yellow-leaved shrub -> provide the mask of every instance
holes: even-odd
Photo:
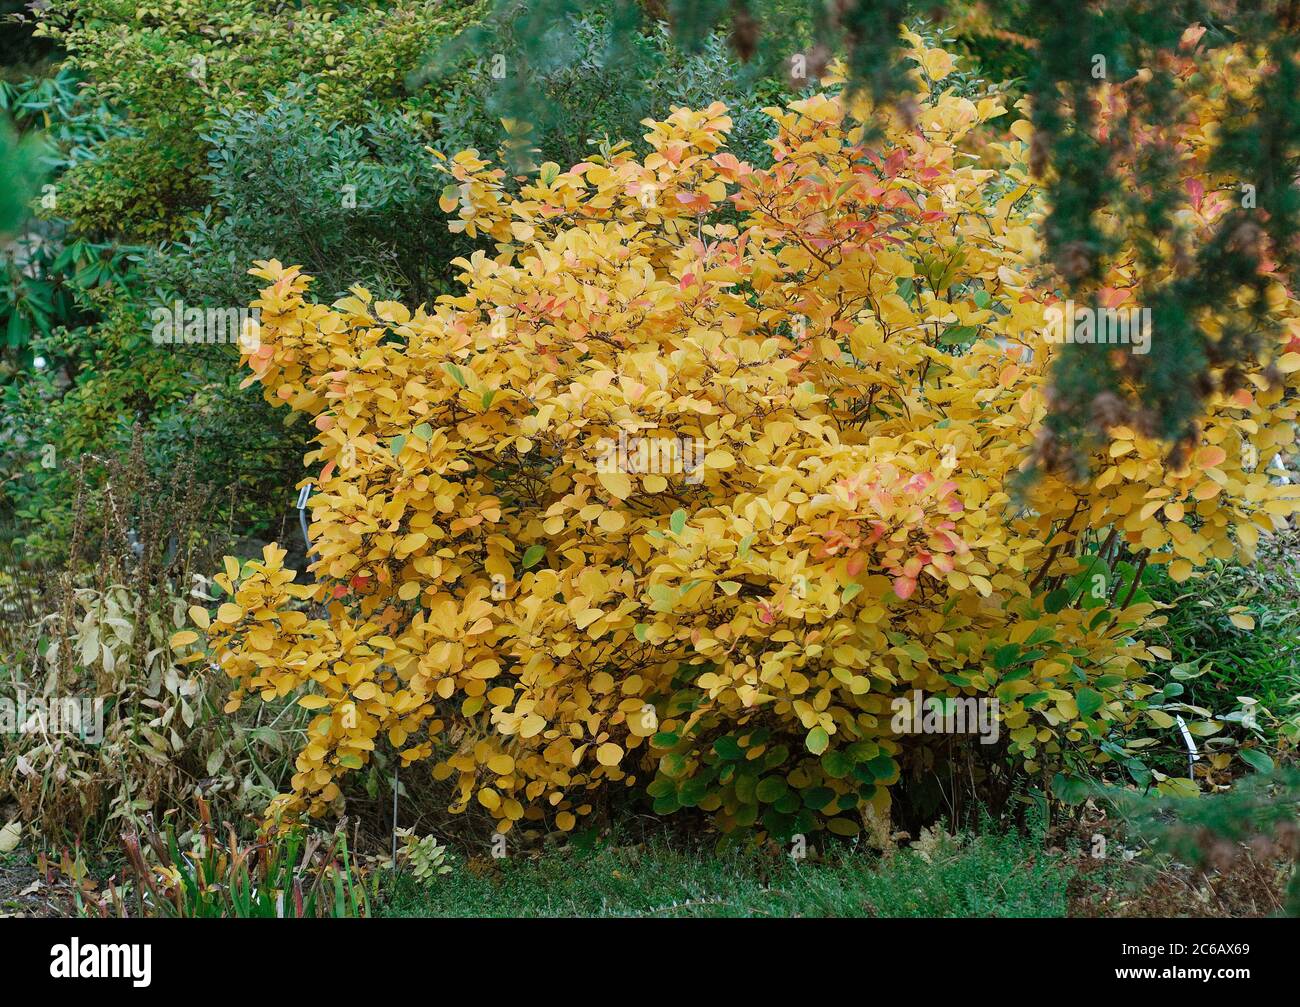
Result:
[[[1297,488],[1269,480],[1266,461],[1293,441],[1300,340],[1269,348],[1234,395],[1212,401],[1198,446],[1179,457],[1131,427],[1111,426],[1086,483],[1047,473],[1014,494],[1046,413],[1052,346],[1042,338],[1053,285],[1039,264],[1040,193],[1026,170],[1029,133],[995,97],[965,99],[917,77],[922,99],[914,123],[826,92],[773,109],[775,166],[759,172],[724,152],[729,119],[720,105],[650,123],[644,159],[624,147],[566,170],[547,163],[512,196],[501,172],[468,151],[442,163],[455,229],[492,238],[497,252],[459,260],[465,292],[416,311],[358,290],[333,305],[315,303],[299,269],[261,262],[261,346],[246,361],[270,400],[315,417],[318,448],[309,456],[314,585],[296,585],[280,550],[216,578],[231,597],[214,612],[196,611],[216,661],[238,683],[230,703],[291,697],[316,712],[285,806],[320,814],[340,798],[339,778],[385,744],[453,783],[453,811],[477,801],[506,829],[522,818],[567,831],[590,809],[590,791],[613,784],[647,787],[659,812],[699,806],[726,828],[755,824],[777,835],[819,827],[851,834],[869,805],[883,811],[914,738],[895,729],[893,700],[914,694],[995,698],[1011,752],[1036,772],[1130,759],[1174,722],[1143,677],[1161,654],[1141,641],[1157,607],[1110,563],[1119,545],[1183,579],[1210,557],[1244,556],[1297,510]],[[916,48],[913,58],[950,71],[953,60]],[[1198,172],[1197,135],[1188,134],[1187,171]],[[1298,316],[1279,282],[1276,310]],[[866,117],[883,124],[883,137],[863,133]]]

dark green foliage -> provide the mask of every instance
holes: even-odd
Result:
[[[721,35],[708,35],[691,54],[674,45],[666,26],[656,26],[616,42],[609,18],[586,16],[556,23],[548,32],[544,52],[530,57],[527,41],[514,33],[510,22],[484,44],[497,48],[457,69],[453,58],[436,86],[442,89],[441,106],[435,117],[438,127],[437,147],[448,155],[471,147],[491,157],[504,145],[522,155],[534,149],[533,161],[551,161],[566,167],[586,159],[603,142],[627,140],[642,149],[643,118],[665,118],[673,107],[702,108],[717,100],[727,105],[734,124],[728,147],[739,157],[764,166],[772,159],[765,141],[771,123],[760,109],[779,100],[783,88],[776,79],[759,75],[757,66],[739,64]],[[528,106],[530,128],[522,138],[509,136],[500,122],[518,113],[517,96],[507,82],[524,73],[531,74],[529,89],[538,99]],[[494,68],[506,74],[501,80],[493,76]]]
[[[26,217],[22,230],[0,253],[3,283],[0,287],[0,377],[7,367],[31,364],[30,344],[35,337],[49,338],[61,329],[78,330],[100,317],[95,298],[125,280],[129,250],[114,243],[70,236],[66,221],[60,216],[57,186],[52,183],[40,190],[36,217]],[[0,83],[0,109],[13,115],[19,128],[28,132],[27,146],[36,158],[35,171],[56,181],[65,170],[96,158],[99,146],[124,133],[123,124],[101,103],[90,100],[80,88],[80,79],[63,67],[50,77],[28,79],[16,84]],[[38,194],[30,185],[25,194],[28,199]]]
[[[24,368],[0,388],[0,470],[8,476],[0,488],[0,516],[16,518],[26,556],[57,559],[66,554],[70,537],[79,462],[84,453],[104,458],[126,451],[138,423],[144,428],[145,457],[151,474],[161,478],[182,460],[204,474],[204,481],[217,488],[208,517],[214,532],[268,536],[280,533],[283,514],[290,507],[307,437],[301,426],[287,428],[252,389],[238,389],[237,350],[230,345],[156,346],[152,342],[143,291],[136,286],[105,303],[105,317],[84,336],[65,332],[35,342],[32,351],[47,360],[43,368]]]
[[[11,235],[26,216],[28,200],[35,191],[41,175],[40,168],[41,155],[36,142],[30,138],[23,140],[6,120],[0,116],[0,236]]]
[[[246,274],[254,259],[271,258],[299,265],[316,277],[318,297],[341,297],[353,283],[368,285],[376,295],[426,302],[446,290],[447,261],[472,247],[466,242],[454,242],[438,222],[443,216],[436,203],[444,181],[430,166],[429,137],[406,115],[374,109],[358,126],[325,122],[299,91],[272,99],[265,109],[239,111],[208,136],[208,171],[204,178],[212,193],[212,203],[184,240],[159,246],[146,260],[145,275],[169,302],[174,294],[194,303],[239,306],[255,298],[259,283]]]

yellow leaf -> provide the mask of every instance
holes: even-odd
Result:
[[[620,512],[612,510],[603,510],[597,520],[600,528],[607,532],[615,533],[621,530],[626,524],[626,519]]]
[[[604,744],[599,747],[596,754],[598,762],[602,765],[608,767],[613,767],[618,765],[623,756],[623,749],[618,745],[610,742]]]
[[[597,477],[603,487],[614,497],[620,500],[626,499],[631,494],[631,483],[628,475],[622,472],[600,472]]]
[[[242,618],[244,614],[244,610],[238,605],[233,603],[224,603],[219,608],[217,614],[218,621],[227,624],[233,624],[239,622]]]

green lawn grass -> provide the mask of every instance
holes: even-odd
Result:
[[[379,912],[379,916],[522,917],[1060,917],[1066,910],[1065,886],[1074,871],[1063,859],[1045,854],[1037,840],[1012,835],[973,837],[928,851],[929,859],[906,849],[885,860],[865,852],[845,850],[822,859],[797,862],[786,856],[749,850],[714,851],[710,848],[676,848],[657,840],[641,846],[572,847],[537,857],[518,856],[495,861],[487,871],[473,872],[462,861],[452,872],[421,885],[408,876],[399,878]]]

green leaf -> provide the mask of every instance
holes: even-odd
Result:
[[[665,797],[676,792],[676,787],[673,781],[669,778],[660,776],[653,780],[646,788],[646,793],[653,798],[660,798]]]
[[[643,643],[646,641],[648,632],[648,626],[644,623],[637,623],[634,628],[634,636],[638,641]]]
[[[684,781],[677,793],[677,800],[683,807],[693,807],[706,797],[708,793],[709,781],[696,777]]]
[[[823,728],[819,726],[810,730],[806,737],[806,746],[809,752],[815,755],[821,755],[827,748],[829,744],[829,733]]]
[[[1058,771],[1052,779],[1052,789],[1055,795],[1066,804],[1076,805],[1082,803],[1088,795],[1088,785],[1086,781],[1078,777],[1067,775]]]
[[[1004,670],[1014,664],[1019,656],[1020,652],[1020,645],[1012,643],[1001,646],[994,653],[994,668],[1000,671]]]
[[[784,796],[788,789],[788,785],[784,777],[774,776],[768,776],[760,781],[755,792],[758,800],[764,803],[772,803]]]
[[[679,508],[673,512],[670,518],[670,528],[674,534],[680,535],[685,527],[687,519],[687,515],[685,511]]]
[[[1147,766],[1139,760],[1135,759],[1130,759],[1125,762],[1125,767],[1133,781],[1138,785],[1145,788],[1151,783],[1152,776],[1151,772]]]
[[[1238,751],[1239,758],[1257,772],[1266,774],[1274,772],[1274,762],[1268,755],[1256,748],[1245,748]]]
[[[1054,641],[1054,633],[1052,629],[1043,625],[1034,630],[1024,644],[1027,647],[1034,647],[1046,641]]]
[[[421,423],[414,428],[413,433],[426,442],[431,441],[433,434],[432,427],[427,423]]]
[[[1090,688],[1086,687],[1078,690],[1075,697],[1080,717],[1085,718],[1089,717],[1102,707],[1104,700],[1100,693]]]
[[[822,757],[821,764],[824,772],[833,779],[842,779],[852,771],[853,766],[848,756],[841,751],[835,750],[827,753]]]
[[[1044,602],[1044,609],[1049,614],[1055,614],[1061,611],[1069,604],[1071,596],[1070,590],[1066,588],[1058,588],[1048,594]]]
[[[399,435],[391,438],[389,445],[390,451],[393,457],[398,457],[405,446],[407,442],[407,437]]]
[[[865,763],[865,769],[870,772],[874,781],[881,781],[889,779],[895,775],[898,770],[898,765],[889,754],[881,754]]]
[[[529,569],[538,563],[546,553],[546,546],[539,544],[534,544],[525,551],[522,561],[522,566],[525,570]]]
[[[940,344],[948,346],[957,345],[968,345],[974,341],[979,331],[979,326],[974,325],[966,326],[951,326],[942,333],[939,340]]]

